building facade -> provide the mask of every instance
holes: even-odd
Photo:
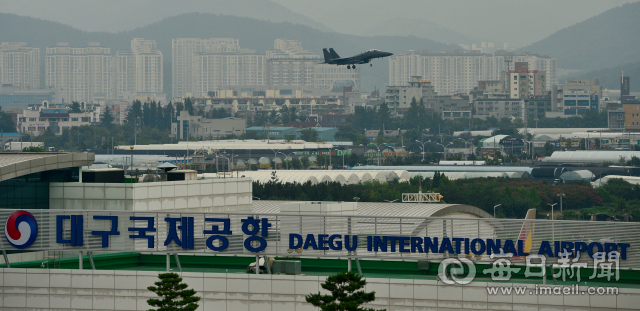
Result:
[[[523,62],[529,62],[529,70],[546,71],[548,76],[545,80],[545,88],[549,90],[552,84],[557,83],[556,72],[556,60],[552,58],[530,54],[514,55],[510,53],[495,54],[486,54],[470,51],[458,50],[450,52],[436,53],[430,50],[407,51],[390,57],[389,64],[389,85],[404,85],[409,81],[411,76],[420,76],[432,82],[438,95],[443,95],[468,92],[478,85],[478,81],[485,80],[502,80],[502,73],[508,69],[507,65],[508,61]]]
[[[314,78],[315,88],[322,90],[334,92],[342,92],[345,87],[350,87],[354,90],[360,90],[361,82],[361,73],[359,65],[356,69],[348,69],[344,66],[340,66],[325,64],[315,64],[314,69]]]
[[[519,99],[501,98],[482,98],[480,99],[476,99],[474,103],[475,109],[475,117],[483,119],[490,117],[495,117],[499,119],[504,117],[517,118],[522,117],[523,102]]]
[[[640,130],[640,101],[637,100],[633,101],[629,101],[623,104],[624,118],[623,123],[624,121],[624,129],[631,130]]]
[[[71,113],[66,109],[62,109],[40,108],[42,109],[34,110],[26,109],[17,115],[17,130],[21,133],[27,133],[36,136],[48,130],[57,135],[62,134],[63,129],[68,129],[75,126],[90,125],[94,120],[93,114],[89,112],[75,113]]]
[[[200,116],[192,116],[186,111],[181,111],[179,115],[176,119],[177,122],[172,123],[171,133],[179,139],[197,138],[200,139],[219,139],[231,135],[239,135],[245,133],[246,125],[246,120],[232,117],[220,119],[207,119]]]
[[[8,84],[15,85],[24,90],[34,90],[40,88],[40,48],[28,47],[26,43],[22,42],[3,42],[0,45],[0,84]]]
[[[323,60],[321,57],[307,50],[304,50],[300,42],[295,40],[277,39],[274,42],[274,50],[270,50],[266,52],[265,76],[267,85],[280,86],[314,86],[314,73],[315,65]]]
[[[163,57],[162,52],[157,49],[155,40],[147,40],[140,38],[136,38],[131,41],[131,51],[116,51],[117,96],[120,98],[128,98],[138,93],[163,93]]]
[[[183,97],[189,94],[199,96],[222,85],[240,85],[237,83],[249,83],[246,81],[256,81],[252,84],[264,84],[264,56],[255,54],[255,51],[240,48],[238,39],[226,38],[213,38],[209,39],[191,38],[172,39],[172,97]],[[198,79],[194,83],[194,77]]]
[[[431,81],[425,80],[418,76],[412,76],[406,85],[402,86],[388,86],[386,92],[386,102],[391,112],[392,116],[397,116],[395,117],[403,116],[410,107],[413,99],[418,101],[422,100],[425,105],[431,100],[435,98],[435,89]],[[434,107],[425,107],[429,109]]]
[[[565,115],[584,115],[588,109],[599,109],[599,101],[602,97],[602,87],[599,83],[599,79],[567,79],[564,85],[554,85],[551,90],[551,98],[554,111],[561,112]]]
[[[66,43],[59,43],[54,47],[48,47],[46,52],[45,73],[45,87],[56,89],[61,103],[69,103],[73,101],[91,101],[98,96],[115,97],[116,84],[115,65],[115,60],[110,54],[110,48],[101,46],[97,43],[90,43],[85,47],[71,47]]]
[[[506,81],[507,88],[511,98],[523,98],[531,96],[539,96],[544,94],[546,89],[546,71],[529,70],[528,62],[516,62],[513,70],[509,70],[507,74],[508,78]]]

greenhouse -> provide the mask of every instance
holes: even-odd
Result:
[[[640,151],[582,151],[556,151],[550,156],[543,159],[543,162],[568,163],[601,163],[605,162],[618,163],[625,162],[632,159],[632,157],[640,158]]]

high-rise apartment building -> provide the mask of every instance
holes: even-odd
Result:
[[[131,51],[118,51],[116,55],[117,97],[128,97],[138,93],[161,93],[163,90],[163,54],[157,49],[155,40],[148,40],[136,38],[131,41]]]
[[[95,97],[111,97],[115,96],[115,60],[110,54],[110,48],[106,47],[102,47],[99,43],[90,43],[85,47],[71,47],[66,43],[59,43],[54,47],[48,47],[46,51],[45,74],[45,82],[46,86],[56,89],[61,102],[66,103],[73,101],[91,101]]]
[[[197,38],[179,38],[172,40],[172,91],[173,97],[182,97],[191,94],[207,92],[220,85],[239,85],[236,83],[243,83],[250,82],[255,85],[264,84],[264,56],[255,54],[255,51],[240,48],[238,39],[224,38],[201,39]],[[196,76],[198,85],[194,85],[194,76]],[[196,68],[198,73],[193,74]]]
[[[505,90],[507,90],[511,98],[524,98],[532,96],[538,96],[543,95],[546,91],[546,71],[529,70],[528,63],[524,62],[516,62],[514,65],[514,69],[508,71],[507,76]]]
[[[436,53],[429,50],[420,50],[404,52],[390,57],[389,64],[389,85],[404,85],[409,82],[411,76],[421,76],[425,79],[431,81],[437,93],[441,95],[469,92],[478,85],[478,81],[487,80],[500,80],[503,72],[507,70],[505,56],[512,61],[522,61],[529,62],[529,70],[547,71],[546,89],[550,89],[556,79],[556,63],[555,59],[534,55],[513,55],[509,53],[502,53],[488,54],[469,52],[462,50]]]
[[[267,85],[282,86],[314,86],[314,73],[315,65],[322,61],[321,57],[307,50],[304,50],[300,42],[295,40],[277,39],[274,42],[274,50],[267,51],[266,56],[266,65],[265,72]]]
[[[0,46],[0,84],[10,84],[21,87],[19,89],[39,89],[40,85],[40,60],[39,58],[40,52],[39,48],[28,47],[26,43],[22,42],[3,42]]]

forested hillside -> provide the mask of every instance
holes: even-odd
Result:
[[[542,40],[519,50],[545,54],[558,59],[558,68],[577,70],[584,72],[616,66],[628,63],[634,63],[640,61],[640,33],[637,29],[640,29],[640,1],[611,9],[596,16],[561,30]]]

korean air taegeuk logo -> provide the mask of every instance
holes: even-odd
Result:
[[[5,236],[8,242],[15,248],[22,249],[29,247],[36,239],[38,230],[36,221],[33,215],[26,211],[16,211],[10,215],[5,224]]]

